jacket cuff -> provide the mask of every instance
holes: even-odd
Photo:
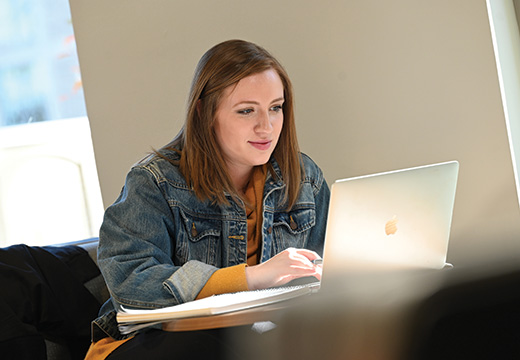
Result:
[[[215,267],[195,260],[191,260],[186,263],[176,271],[173,274],[170,278],[166,280],[163,284],[174,297],[178,304],[194,300],[197,295],[212,275],[218,269]]]

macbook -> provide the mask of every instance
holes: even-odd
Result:
[[[445,267],[456,188],[459,164],[454,161],[339,180],[332,185],[323,259],[324,277],[355,271],[370,271],[413,268],[440,269]]]

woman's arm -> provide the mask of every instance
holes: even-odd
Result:
[[[106,210],[104,220],[100,230],[100,240],[98,254],[98,262],[113,299],[120,304],[133,307],[150,308],[169,306],[195,299],[197,295],[217,268],[199,261],[190,261],[177,267],[173,262],[177,235],[180,230],[180,221],[175,221],[170,207],[160,188],[160,184],[149,170],[139,167],[130,170],[125,185],[117,201]]]

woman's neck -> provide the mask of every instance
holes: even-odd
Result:
[[[238,169],[234,169],[236,170],[232,172],[230,168],[230,176],[234,186],[237,191],[240,195],[244,195],[246,189],[249,182],[254,168],[252,167],[248,169],[243,169],[240,171],[235,171]]]

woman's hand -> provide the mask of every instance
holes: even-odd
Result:
[[[305,249],[300,249],[290,248],[281,252],[272,258],[265,262],[254,266],[246,267],[246,278],[250,290],[254,290],[283,285],[294,279],[310,276],[314,276],[319,280],[321,279],[322,265],[314,265],[312,261],[316,259],[320,259],[319,255],[313,251]]]

